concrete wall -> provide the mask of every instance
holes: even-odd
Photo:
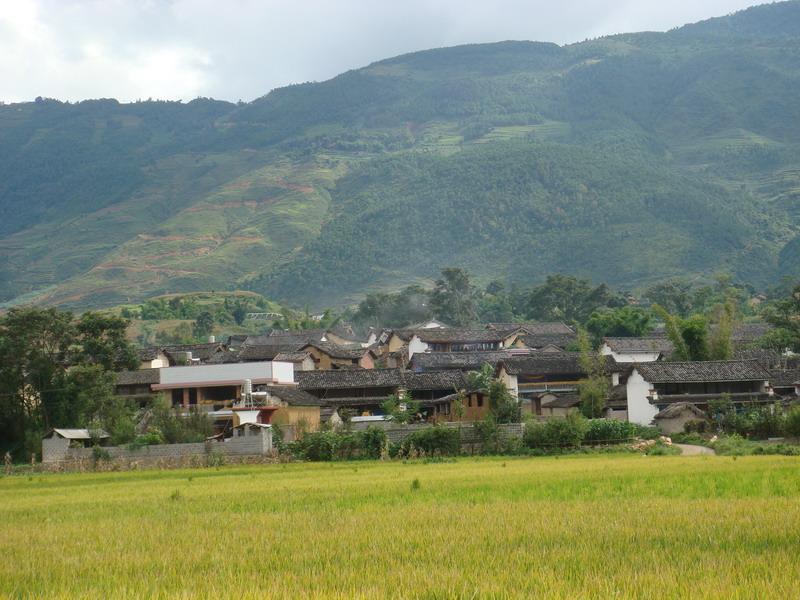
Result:
[[[647,426],[651,424],[655,415],[659,412],[655,406],[651,405],[648,399],[652,386],[649,382],[645,381],[638,371],[634,368],[628,379],[626,388],[627,392],[628,420],[632,422]]]
[[[271,429],[261,429],[259,433],[220,441],[179,444],[165,444],[151,445],[131,450],[128,446],[118,446],[102,447],[103,451],[107,453],[110,458],[123,458],[127,459],[196,456],[217,452],[227,455],[238,456],[261,455],[269,453],[272,449],[272,436]],[[45,443],[53,440],[43,440],[42,462],[49,463],[71,460],[91,459],[94,455],[94,448],[71,448],[67,446]]]
[[[414,354],[427,352],[429,348],[428,344],[420,340],[418,336],[414,335],[409,342],[408,351],[408,359],[410,360]]]
[[[275,379],[280,383],[294,383],[293,364],[286,362],[265,361],[261,362],[171,367],[160,369],[160,384],[164,386],[183,387],[196,387],[224,382],[243,382],[246,378],[254,381],[261,381]]]

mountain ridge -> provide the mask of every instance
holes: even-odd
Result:
[[[558,269],[632,288],[669,276],[707,277],[721,269],[761,288],[783,274],[796,274],[800,193],[800,84],[799,1],[761,6],[661,33],[620,34],[563,46],[539,42],[511,41],[427,50],[384,59],[325,81],[281,88],[244,105],[199,98],[191,103],[90,101],[69,105],[46,100],[0,108],[0,302],[19,299],[81,307],[117,304],[159,293],[248,287],[280,300],[316,307],[354,301],[364,292],[431,278],[445,264],[465,265],[481,279],[537,280]],[[450,253],[440,243],[451,239]]]

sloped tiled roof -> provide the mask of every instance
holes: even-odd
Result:
[[[744,344],[751,343],[771,331],[773,328],[769,323],[757,322],[755,323],[741,323],[735,326],[732,333],[732,338],[735,343]]]
[[[571,408],[581,405],[581,400],[578,394],[559,394],[552,400],[541,403],[542,408]]]
[[[318,349],[333,358],[346,359],[361,359],[369,350],[362,347],[348,347],[328,342],[311,342],[302,347],[304,348],[310,346]]]
[[[524,334],[519,337],[525,346],[535,349],[544,347],[550,345],[558,347],[563,349],[573,343],[577,340],[577,334],[573,333],[566,334]]]
[[[143,369],[131,371],[116,372],[116,385],[135,385],[158,384],[160,381],[160,369],[156,368],[150,369]]]
[[[769,380],[771,374],[756,361],[744,361],[733,360],[729,361],[675,362],[660,362],[637,363],[634,367],[647,382],[652,383],[711,382],[732,381],[754,381]]]
[[[452,390],[463,389],[467,384],[464,374],[460,371],[449,370],[451,371],[438,371],[423,373],[416,373],[408,371],[401,372],[404,386],[408,391],[427,390]]]
[[[419,330],[415,332],[421,341],[428,343],[498,343],[503,341],[509,336],[513,334],[513,331],[496,331],[485,329],[472,329],[451,328],[447,329],[427,329]]]
[[[793,387],[796,382],[800,381],[800,369],[774,369],[770,371],[770,384],[774,387]]]
[[[291,406],[320,406],[325,403],[318,398],[302,390],[295,386],[269,386],[266,388],[269,393],[285,402]]]
[[[369,387],[394,387],[402,385],[401,371],[397,369],[370,369],[348,370],[323,370],[301,371],[294,374],[300,389],[339,389]]]
[[[523,329],[527,334],[536,336],[539,335],[574,335],[575,331],[569,326],[561,322],[521,322],[517,323],[488,323],[485,328],[503,331],[512,331],[518,329]]]
[[[680,417],[684,411],[689,411],[699,419],[706,419],[707,417],[706,413],[693,404],[688,402],[678,402],[669,405],[654,416],[654,419],[663,419]]]
[[[495,351],[457,352],[434,352],[418,353],[413,355],[411,361],[412,368],[424,370],[450,369],[473,370],[479,369],[485,364],[495,365],[499,362],[509,358],[513,355],[509,351]]]
[[[154,360],[159,356],[157,355],[161,352],[161,348],[157,346],[147,346],[149,347],[141,348],[137,349],[137,356],[140,361],[149,361]]]
[[[307,352],[283,352],[276,354],[273,360],[280,362],[290,362],[295,363],[303,361],[310,356]]]
[[[583,374],[584,370],[580,364],[580,352],[535,352],[524,356],[514,356],[502,362],[509,374],[516,375]],[[609,355],[606,359],[606,371],[610,373],[624,371],[624,366],[618,363]]]
[[[607,344],[612,351],[620,353],[650,353],[657,352],[667,355],[672,353],[674,349],[672,342],[668,339],[663,337],[606,337],[603,341]]]
[[[211,343],[193,344],[169,345],[163,347],[164,353],[171,357],[178,353],[191,352],[192,358],[197,359],[201,362],[206,362],[216,353],[223,349],[223,344],[216,342],[209,342]]]
[[[300,389],[335,389],[385,387],[403,387],[410,391],[425,390],[429,389],[436,390],[463,388],[466,384],[463,374],[459,371],[441,371],[425,373],[415,373],[398,369],[340,369],[330,370],[300,371],[294,374]]]

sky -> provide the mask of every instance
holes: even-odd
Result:
[[[0,0],[0,102],[28,101],[40,96],[72,101],[93,98],[189,100],[201,96],[233,101],[250,101],[278,87],[294,83],[325,80],[347,70],[399,54],[438,47],[514,39],[570,43],[614,33],[649,30],[661,31],[699,20],[724,15],[759,2],[755,0],[404,0]]]

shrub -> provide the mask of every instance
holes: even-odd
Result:
[[[710,429],[709,424],[706,420],[700,419],[695,420],[691,420],[687,421],[684,425],[684,432],[688,434],[695,433],[706,433]]]
[[[490,414],[485,420],[473,423],[473,426],[480,440],[480,454],[520,454],[522,450],[521,440],[519,438],[507,435],[504,430],[500,427],[493,415]]]
[[[333,460],[338,445],[340,434],[330,431],[307,433],[299,440],[295,444],[295,453],[308,460],[315,461],[328,461]]]
[[[379,458],[386,441],[386,435],[383,430],[376,428],[370,428],[362,432],[346,432],[324,431],[305,433],[301,438],[290,445],[291,452],[298,458],[315,461],[347,460],[357,458]]]
[[[744,412],[735,412],[731,410],[722,415],[720,424],[724,432],[757,439],[764,439],[783,435],[785,424],[785,420],[780,407],[775,406],[748,410]]]
[[[414,432],[405,439],[400,445],[400,450],[399,455],[408,457],[412,449],[418,450],[430,455],[434,454],[447,455],[451,456],[460,454],[461,444],[460,432],[458,429],[438,426],[432,426]]]
[[[360,447],[363,452],[365,457],[376,459],[380,458],[383,450],[387,442],[387,437],[384,430],[376,427],[370,427],[366,430],[359,433],[360,443]]]
[[[785,414],[785,423],[784,427],[786,435],[794,437],[800,437],[800,405],[795,405]]]
[[[584,443],[617,443],[627,441],[637,436],[638,432],[637,425],[633,423],[611,419],[593,419],[588,422],[585,435],[583,439]]]
[[[526,424],[523,442],[528,448],[559,448],[580,446],[587,429],[587,420],[579,414],[573,413],[563,419],[554,418],[543,421],[531,421]]]
[[[159,444],[163,444],[164,440],[160,432],[155,430],[144,434],[139,435],[127,446],[131,450],[136,450],[145,446]]]

